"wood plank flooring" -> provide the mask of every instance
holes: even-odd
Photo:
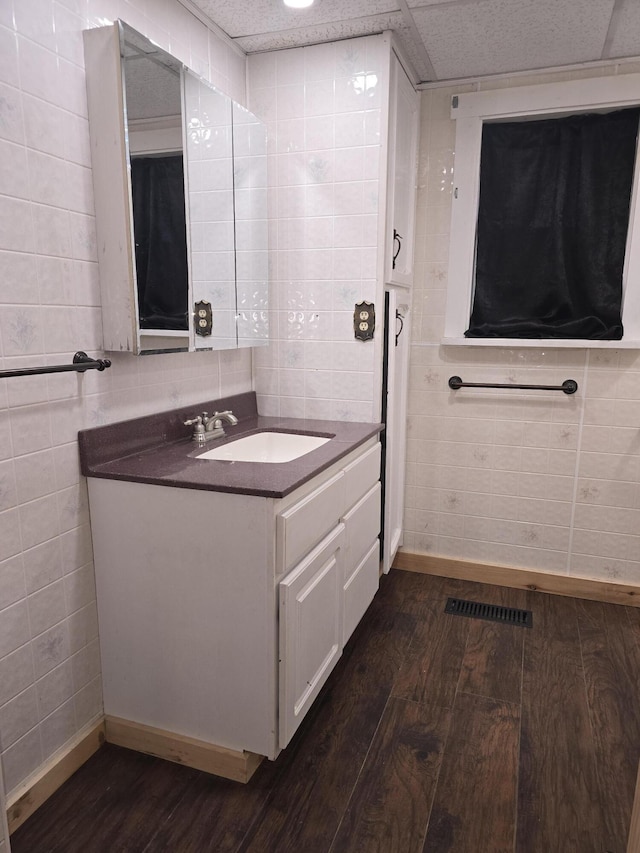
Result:
[[[380,591],[319,698],[288,749],[274,762],[264,762],[248,785],[231,782],[106,744],[12,836],[12,853],[357,853],[625,853],[640,749],[640,612],[634,609],[393,570],[382,582]],[[447,596],[533,610],[532,630],[444,614]]]

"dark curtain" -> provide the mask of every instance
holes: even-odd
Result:
[[[188,288],[183,162],[181,154],[168,156],[131,158],[131,171],[135,248],[140,328],[187,330]]]
[[[640,108],[601,114],[585,114],[539,121],[484,124],[482,140],[480,191],[477,234],[475,291],[468,337],[621,339],[623,330],[621,316],[622,280]]]

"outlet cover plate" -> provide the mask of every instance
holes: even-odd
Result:
[[[364,341],[373,339],[375,327],[375,311],[374,304],[369,302],[364,301],[355,304],[354,317],[354,334],[356,339]]]

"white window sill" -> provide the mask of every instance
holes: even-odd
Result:
[[[189,330],[148,329],[140,329],[140,337],[147,337],[170,338],[189,338]]]
[[[552,349],[557,348],[562,349],[566,348],[599,349],[640,349],[640,340],[607,340],[603,341],[582,339],[532,339],[484,338],[446,337],[441,339],[441,344],[447,346],[474,346],[508,348],[529,348]]]

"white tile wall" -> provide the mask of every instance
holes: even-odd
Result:
[[[19,378],[0,381],[0,748],[7,792],[13,790],[102,711],[102,701],[91,541],[86,488],[79,471],[76,437],[79,429],[251,389],[251,351],[135,357],[115,353],[110,371]],[[174,0],[82,0],[2,0],[0,16],[0,351],[2,368],[69,362],[77,348],[101,356],[100,304],[93,221],[93,202],[83,60],[82,29],[107,24],[120,17],[168,49],[241,103],[245,103],[245,59]]]
[[[374,384],[374,343],[353,340],[353,305],[362,300],[376,302],[379,154],[381,105],[387,81],[388,49],[381,35],[248,57],[250,108],[268,124],[272,291],[271,345],[255,352],[255,380],[261,412],[281,415],[370,421],[375,417]]]
[[[449,119],[450,88],[423,93],[417,252],[410,387],[405,546],[437,554],[607,579],[640,582],[640,357],[625,351],[575,352],[440,348],[446,289],[450,201],[454,159],[454,125]],[[110,371],[0,381],[0,746],[7,790],[12,791],[101,711],[101,688],[91,542],[86,492],[78,470],[76,436],[79,429],[251,388],[251,354],[244,351],[135,358],[115,353]],[[381,101],[386,64],[381,36],[250,57],[251,108],[268,122],[273,299],[272,344],[256,351],[255,380],[263,412],[369,421],[374,415],[374,347],[352,340],[353,303],[375,298]],[[207,30],[176,0],[87,0],[4,0],[0,7],[0,351],[3,368],[68,361],[76,348],[100,354],[101,333],[81,31],[122,17],[242,103],[245,99],[245,59]],[[453,372],[466,378],[555,382],[572,375],[581,385],[575,398],[538,394],[450,393],[445,382]],[[517,85],[549,78],[540,76],[496,83]]]
[[[565,74],[543,74],[475,84],[465,88],[435,88],[422,93],[418,210],[409,405],[405,548],[437,555],[640,584],[640,354],[633,351],[601,350],[505,349],[439,346],[443,331],[449,247],[449,225],[455,150],[455,127],[449,116],[451,95],[459,91],[619,73],[634,67],[615,66]],[[452,374],[470,381],[558,384],[568,377],[578,380],[579,392],[573,397],[552,393],[479,390],[449,391],[447,381]]]

